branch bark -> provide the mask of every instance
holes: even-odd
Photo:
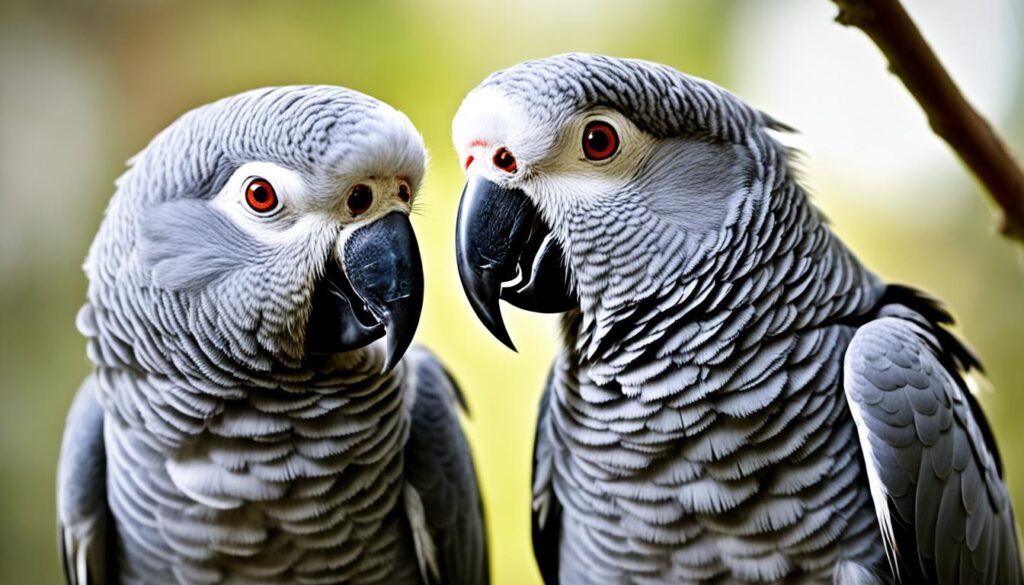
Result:
[[[987,122],[965,99],[898,0],[832,0],[839,8],[837,23],[858,28],[865,32],[888,59],[890,71],[901,80],[925,112],[932,130],[946,141],[982,184],[1001,210],[1000,231],[1008,237],[1024,243],[1024,173],[1003,142]]]

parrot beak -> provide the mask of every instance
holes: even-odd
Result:
[[[421,258],[416,238],[407,214],[392,212],[377,220],[358,229],[344,242],[341,263],[329,262],[324,276],[314,291],[313,310],[307,335],[307,349],[314,353],[334,353],[363,347],[386,335],[386,354],[384,370],[390,370],[396,365],[410,345],[418,325],[423,303],[424,280]]]
[[[470,177],[464,189],[458,212],[456,235],[457,264],[462,284],[470,303],[478,317],[495,337],[511,349],[515,349],[503,321],[498,301],[503,299],[520,308],[535,312],[552,313],[565,312],[578,304],[569,284],[563,252],[552,232],[543,221],[534,205],[521,190],[503,187],[476,175]]]

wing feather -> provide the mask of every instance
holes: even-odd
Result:
[[[883,307],[878,317],[859,328],[846,352],[844,389],[858,430],[876,510],[891,561],[903,583],[1023,583],[1015,520],[990,431],[979,408],[960,377],[959,369],[977,366],[976,358],[939,325],[949,318],[942,310],[908,294],[906,300],[918,303],[911,309],[900,304]]]
[[[554,373],[552,368],[540,400],[538,422],[535,436],[533,462],[533,477],[532,481],[534,498],[532,509],[532,539],[534,554],[545,585],[559,585],[559,556],[561,536],[561,505],[553,489],[552,478],[554,463],[552,449],[548,435],[549,412]]]
[[[488,555],[484,514],[471,452],[459,423],[457,409],[464,401],[453,379],[432,354],[416,346],[403,358],[409,368],[415,389],[415,400],[412,404],[410,434],[405,453],[405,476],[408,484],[415,492],[406,496],[407,508],[426,582],[450,585],[481,585],[489,582]]]
[[[101,585],[115,583],[113,536],[113,525],[106,497],[106,457],[103,436],[103,411],[96,400],[95,379],[90,375],[79,389],[68,414],[57,472],[57,501],[58,547],[62,560],[66,582],[70,585]]]

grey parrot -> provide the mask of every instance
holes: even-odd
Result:
[[[562,313],[562,344],[541,399],[533,463],[534,554],[547,584],[766,583],[1022,583],[1016,525],[992,433],[962,374],[979,367],[974,355],[945,328],[952,320],[938,303],[911,288],[886,284],[862,265],[832,231],[799,182],[787,150],[770,132],[788,128],[711,83],[654,63],[572,53],[524,63],[491,75],[467,95],[453,122],[453,138],[468,177],[457,220],[457,261],[466,293],[480,320],[510,347],[498,300],[532,311]]]
[[[121,177],[85,263],[89,299],[76,318],[94,368],[78,392],[68,417],[58,470],[59,543],[68,583],[348,583],[487,583],[488,575],[484,519],[471,455],[458,418],[459,390],[437,360],[423,348],[408,349],[423,306],[423,272],[418,246],[408,217],[425,171],[426,155],[421,137],[404,114],[366,95],[333,86],[261,88],[187,112],[134,157]]]

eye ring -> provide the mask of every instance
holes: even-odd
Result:
[[[371,206],[373,202],[373,193],[371,187],[365,184],[360,183],[353,186],[346,201],[346,205],[350,212],[355,216],[360,215],[368,210]]]
[[[609,159],[617,152],[619,145],[619,138],[615,129],[611,124],[603,121],[592,121],[586,125],[583,133],[582,142],[583,151],[587,159],[594,161],[600,161]]]
[[[252,211],[262,215],[267,215],[277,210],[279,206],[279,199],[273,186],[269,181],[261,177],[253,177],[248,180],[245,189],[245,199],[248,206]]]
[[[498,148],[492,158],[493,164],[502,170],[513,175],[517,170],[517,161],[513,154],[505,147]]]

